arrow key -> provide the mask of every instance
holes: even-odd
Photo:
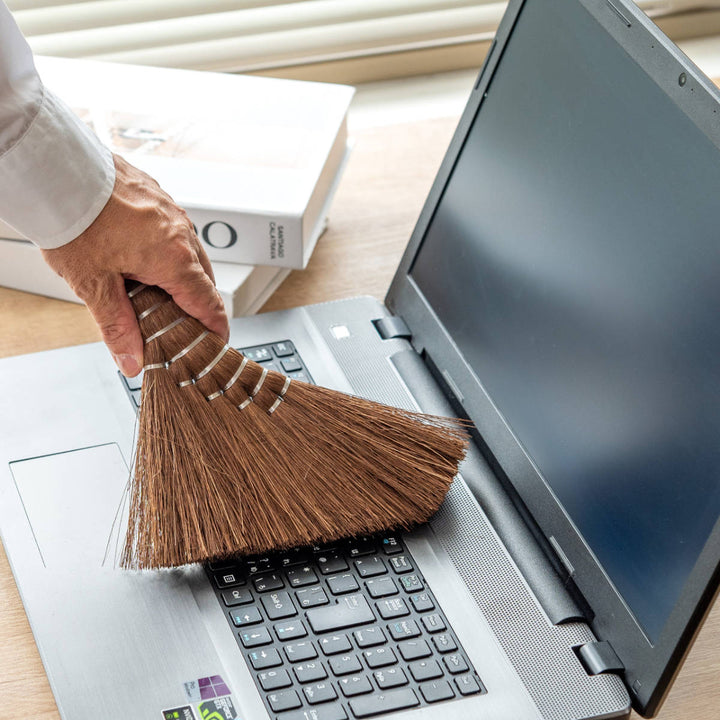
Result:
[[[240,608],[229,612],[230,617],[236,627],[242,627],[255,624],[262,622],[262,617],[259,611],[256,607],[249,607],[247,608]]]

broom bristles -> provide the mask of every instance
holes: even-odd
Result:
[[[146,344],[141,410],[127,533],[120,564],[127,568],[161,568],[231,556],[261,553],[303,545],[325,543],[354,535],[411,527],[427,519],[440,507],[468,443],[462,421],[423,415],[293,380],[248,360],[192,318],[185,316],[163,291],[156,288],[144,288],[132,297]]]

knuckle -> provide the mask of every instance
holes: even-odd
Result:
[[[99,327],[102,334],[103,338],[108,345],[115,345],[126,337],[130,329],[127,323],[123,323],[114,319],[99,323]]]

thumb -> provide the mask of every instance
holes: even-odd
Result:
[[[83,298],[101,332],[104,341],[122,373],[128,377],[135,377],[143,367],[143,342],[138,323],[131,303],[126,292],[124,279],[120,274],[102,278],[97,284],[92,297]]]

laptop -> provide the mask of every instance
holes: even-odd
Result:
[[[119,377],[104,346],[97,344],[2,360],[5,411],[0,419],[0,532],[60,711],[65,720],[107,717],[140,720],[346,720],[376,716],[417,720],[487,718],[571,720],[626,717],[632,707],[648,718],[658,709],[717,592],[720,551],[720,431],[718,191],[720,184],[720,94],[630,1],[621,0],[511,0],[384,304],[367,297],[232,320],[230,341],[254,359],[293,377],[405,407],[469,418],[474,425],[472,447],[440,511],[423,527],[272,555],[158,572],[129,573],[113,567],[110,528],[117,525],[133,453],[138,383]]]

